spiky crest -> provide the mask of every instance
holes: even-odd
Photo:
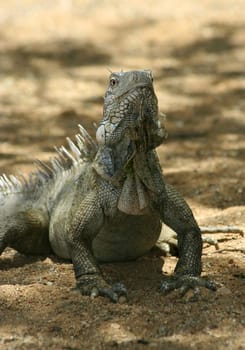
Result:
[[[13,193],[27,192],[34,189],[34,187],[40,184],[44,184],[51,180],[55,179],[63,174],[65,171],[77,166],[83,162],[93,160],[97,151],[97,144],[83,127],[79,123],[79,133],[75,135],[76,143],[73,142],[70,138],[66,138],[70,150],[63,146],[59,147],[54,147],[57,153],[55,157],[51,158],[49,162],[45,162],[38,160],[34,161],[34,163],[37,167],[37,171],[30,173],[28,177],[21,175],[16,175],[18,176],[4,174],[0,176],[0,195],[5,195]]]

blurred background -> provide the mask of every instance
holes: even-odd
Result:
[[[172,183],[178,183],[185,194],[209,206],[212,200],[220,207],[226,207],[235,202],[241,205],[243,190],[239,186],[244,174],[241,163],[244,158],[244,140],[245,82],[244,76],[245,48],[245,6],[243,0],[231,2],[227,0],[179,1],[121,0],[56,0],[52,1],[26,0],[1,0],[0,5],[0,158],[1,172],[31,171],[33,158],[48,159],[53,153],[53,145],[59,145],[65,142],[65,136],[73,136],[77,131],[77,124],[81,123],[94,135],[93,121],[99,121],[102,115],[103,98],[110,70],[149,69],[153,71],[156,91],[161,111],[167,114],[168,141],[158,149],[162,164]],[[192,184],[196,191],[186,188],[186,182]],[[213,176],[220,178],[218,184],[212,180]],[[201,173],[195,178],[194,171]],[[226,190],[228,198],[223,198]],[[209,186],[212,191],[205,191]]]
[[[217,192],[228,191],[227,200],[230,204],[235,200],[241,203],[241,193],[234,192],[234,181],[240,182],[243,176],[241,162],[244,156],[245,68],[245,1],[212,0],[192,1],[133,0],[129,1],[103,0],[41,0],[0,0],[0,164],[2,172],[31,171],[33,158],[48,159],[53,153],[53,145],[59,145],[65,142],[65,136],[73,136],[77,131],[76,124],[81,123],[94,135],[92,121],[98,121],[102,115],[103,98],[110,70],[149,69],[153,71],[156,91],[161,111],[167,114],[168,142],[158,149],[161,161],[167,175],[175,182],[175,171],[182,171],[183,178],[193,181],[193,170],[200,170],[200,175],[207,179],[206,172],[215,172],[217,176],[227,179],[214,185],[209,182],[203,187],[213,186],[220,206],[224,205],[224,197],[218,198]],[[198,195],[205,191],[196,183]],[[233,178],[230,184],[230,171]]]

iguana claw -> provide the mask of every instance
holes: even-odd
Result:
[[[167,294],[172,291],[176,289],[179,289],[181,297],[182,296],[184,296],[187,292],[187,291],[191,289],[193,290],[193,294],[192,301],[197,300],[200,294],[200,287],[203,287],[214,291],[218,288],[215,282],[208,280],[198,276],[192,276],[188,275],[176,276],[177,275],[173,276],[165,277],[161,285],[160,290],[163,294]]]
[[[82,295],[88,295],[93,298],[100,296],[104,297],[108,297],[112,302],[117,303],[124,303],[128,300],[126,287],[121,283],[116,283],[111,286],[112,285],[108,284],[101,276],[94,275],[96,276],[89,276],[85,275],[82,279],[81,276],[77,284],[77,288],[75,289],[79,290]]]
[[[107,288],[101,288],[97,289],[98,291],[98,295],[100,296],[107,297],[112,301],[116,303],[124,303],[128,300],[127,296],[127,292],[126,288],[123,284],[119,283],[117,283]],[[91,296],[93,296],[92,293]]]

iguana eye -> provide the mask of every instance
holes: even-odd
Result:
[[[110,81],[110,86],[114,87],[114,86],[118,84],[118,80],[115,78],[111,78]]]

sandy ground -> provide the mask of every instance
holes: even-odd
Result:
[[[209,0],[198,2],[193,0],[151,1],[77,0],[35,1],[0,0],[0,159],[1,173],[27,173],[33,169],[32,161],[36,158],[47,160],[53,153],[53,145],[65,144],[65,136],[73,136],[77,131],[76,124],[81,123],[94,135],[92,122],[100,120],[102,113],[103,95],[107,84],[108,70],[149,68],[153,70],[160,110],[168,115],[169,139],[157,149],[167,181],[175,185],[190,204],[201,225],[236,225],[244,229],[245,200],[244,189],[245,170],[244,166],[245,154],[245,77],[244,73],[245,51],[245,1]],[[120,280],[127,286],[129,293],[129,304],[116,305],[103,298],[92,300],[71,291],[75,283],[71,264],[60,260],[53,256],[36,258],[22,256],[10,249],[5,251],[0,259],[0,348],[4,350],[17,349],[87,350],[134,349],[182,349],[245,350],[245,249],[244,238],[237,234],[218,234],[219,250],[205,245],[203,252],[203,274],[221,284],[217,292],[204,291],[200,300],[194,303],[180,298],[177,292],[164,296],[158,292],[162,273],[171,273],[176,263],[176,257],[168,257],[163,260],[155,252],[135,262],[103,265],[102,270],[116,281]]]

